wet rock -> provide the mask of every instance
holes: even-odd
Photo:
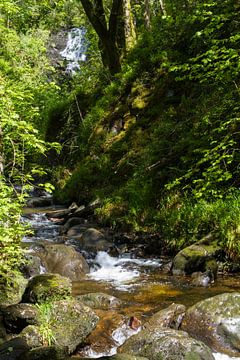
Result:
[[[61,276],[57,274],[42,274],[34,277],[29,281],[28,285],[24,294],[23,299],[25,302],[36,303],[41,303],[45,301],[49,301],[52,299],[60,298],[64,298],[71,295],[71,289],[72,287],[71,280],[65,277]]]
[[[8,286],[10,287],[0,286],[0,307],[4,307],[19,303],[21,301],[27,285],[28,284],[28,280],[24,278],[21,274],[16,274],[13,276],[12,274],[12,281],[11,285]]]
[[[66,234],[68,236],[66,237],[71,237],[81,239],[81,238],[83,234],[90,226],[85,224],[78,224],[80,225],[75,225],[69,228],[69,229]]]
[[[210,346],[217,351],[236,356],[240,356],[240,293],[224,293],[199,302],[188,309],[182,323],[181,328],[186,331],[192,336],[204,342],[209,346]]]
[[[42,251],[39,251],[38,254],[40,257],[44,266],[49,273],[59,274],[68,278],[73,281],[77,281],[82,279],[85,274],[89,273],[90,269],[84,257],[71,246],[63,244],[42,244]]]
[[[21,270],[24,275],[28,278],[37,275],[41,273],[41,268],[42,264],[40,258],[35,254],[26,254],[25,257],[27,261],[24,265]]]
[[[26,342],[23,338],[17,337],[6,342],[1,345],[0,346],[0,359],[3,360],[19,360],[19,357],[29,349],[29,348]]]
[[[81,225],[85,224],[85,219],[77,217],[73,217],[73,218],[68,219],[66,223],[62,226],[60,230],[60,234],[66,234],[70,228],[71,228],[77,225]],[[80,230],[82,229],[86,229],[86,228],[81,226],[80,229]]]
[[[196,272],[191,275],[192,281],[192,285],[202,287],[206,287],[210,285],[210,284],[214,282],[214,276],[210,270],[207,271],[203,273],[201,272]]]
[[[79,240],[81,248],[91,251],[107,251],[112,245],[111,243],[104,238],[104,234],[98,230],[94,228],[89,228],[84,232]]]
[[[173,261],[172,273],[175,275],[181,275],[186,274],[188,275],[198,271],[204,272],[210,269],[215,275],[217,272],[217,264],[214,258],[221,250],[215,241],[214,242],[210,236],[201,241],[186,248],[180,251],[175,257]]]
[[[44,207],[51,206],[53,204],[53,200],[52,197],[48,196],[44,196],[40,197],[33,197],[27,200],[27,207],[34,208],[40,207]]]
[[[148,358],[125,354],[118,354],[110,357],[106,357],[100,358],[103,360],[103,359],[106,360],[148,360]]]
[[[119,348],[119,353],[125,353],[137,356],[143,356],[153,360],[214,360],[211,350],[203,343],[188,336],[186,332],[154,326],[143,330],[130,338]]]
[[[70,357],[68,356],[67,349],[60,348],[55,346],[51,346],[47,347],[43,346],[44,347],[39,347],[31,350],[25,353],[21,356],[19,360],[70,360]]]
[[[16,334],[20,333],[27,325],[32,324],[37,324],[38,310],[36,306],[31,304],[21,303],[22,304],[13,305],[8,307],[3,310],[4,322],[8,331],[9,331]]]
[[[120,300],[113,296],[103,293],[87,293],[89,294],[81,295],[77,296],[76,298],[84,304],[89,307],[95,309],[110,309],[119,307],[121,304],[121,300]]]
[[[172,328],[177,330],[179,328],[186,311],[186,307],[185,306],[181,304],[177,304],[173,303],[168,308],[161,310],[152,316],[145,325],[146,328],[150,326],[151,327],[155,326],[160,327],[158,326]]]

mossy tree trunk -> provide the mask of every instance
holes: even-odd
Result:
[[[108,68],[112,76],[121,70],[121,60],[124,54],[132,48],[136,40],[136,35],[131,6],[131,0],[112,0],[112,4],[108,22],[107,22],[103,4],[103,0],[80,0],[87,16],[91,24],[98,35],[99,39],[99,48],[101,52],[101,55],[104,66]]]

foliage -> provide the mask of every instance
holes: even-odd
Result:
[[[42,342],[44,346],[50,346],[57,342],[56,341],[52,331],[52,316],[51,314],[53,305],[52,303],[44,302],[46,303],[38,304],[36,305],[38,309],[38,320],[40,324],[39,328],[39,332],[42,338]]]

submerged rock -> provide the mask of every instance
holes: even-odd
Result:
[[[182,323],[181,328],[186,331],[192,336],[204,342],[215,350],[236,356],[240,356],[240,293],[224,293],[199,302],[188,309],[185,317]]]
[[[54,299],[58,298],[58,299],[67,297],[71,295],[72,284],[70,279],[64,277],[57,274],[40,274],[42,275],[37,275],[30,280],[27,287],[25,292],[23,298],[25,302],[36,303],[40,303]]]
[[[154,326],[148,326],[148,327],[130,338],[119,348],[119,353],[125,353],[137,356],[143,356],[153,360],[214,360],[211,350],[203,343],[188,336],[186,332]]]
[[[44,266],[49,273],[59,274],[68,278],[73,281],[77,281],[82,279],[84,275],[90,271],[89,267],[84,257],[71,246],[66,245],[62,244],[43,244],[41,247],[42,251],[38,252]]]
[[[172,303],[168,308],[161,310],[152,316],[145,325],[146,328],[155,326],[159,327],[159,326],[163,327],[167,327],[175,329],[179,329],[181,323],[186,311],[186,307],[184,305]]]
[[[87,306],[94,309],[110,309],[118,307],[121,305],[121,300],[120,300],[113,296],[103,293],[87,293],[89,294],[81,295],[77,296],[77,299]]]

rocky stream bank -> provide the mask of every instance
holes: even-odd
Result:
[[[149,241],[134,241],[128,238],[128,234],[115,234],[108,229],[102,229],[93,217],[93,212],[99,204],[95,202],[85,207],[73,204],[68,208],[55,208],[50,197],[30,198],[23,220],[30,223],[34,231],[33,235],[23,239],[23,245],[26,250],[27,264],[23,269],[15,287],[1,294],[0,337],[0,360],[59,360],[93,358],[120,360],[182,360],[206,360],[240,358],[240,279],[238,275],[225,277],[219,270],[222,251],[215,240],[210,236],[183,250],[171,260],[161,255],[161,250],[150,255],[150,247],[157,248],[157,240],[152,237]]]

